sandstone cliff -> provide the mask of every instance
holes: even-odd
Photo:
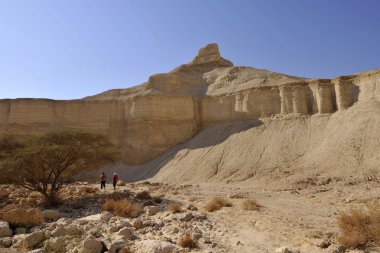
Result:
[[[290,144],[294,138],[304,138],[301,146],[303,151],[284,155],[290,157],[306,154],[310,144],[319,142],[313,137],[322,134],[313,130],[316,124],[327,128],[330,116],[334,118],[335,112],[344,112],[355,103],[363,104],[367,101],[380,101],[380,71],[374,71],[356,75],[340,77],[333,79],[310,79],[290,76],[249,67],[236,67],[229,61],[222,58],[216,44],[210,44],[200,50],[197,56],[190,63],[182,65],[168,73],[152,75],[146,83],[127,89],[113,90],[79,100],[67,101],[59,101],[43,99],[28,99],[0,100],[0,134],[37,134],[66,127],[86,129],[108,134],[123,150],[126,163],[130,165],[143,164],[162,154],[170,148],[185,142],[204,129],[211,127],[208,131],[222,131],[216,125],[245,121],[250,122],[247,127],[251,128],[260,122],[273,122],[268,125],[263,123],[261,125],[278,127],[279,132],[287,131],[286,121],[305,126],[286,137],[279,135],[273,140],[265,140],[262,145],[277,145],[277,139],[288,140]],[[264,135],[258,134],[261,130],[250,137],[253,142],[264,140]],[[242,153],[247,156],[256,149],[248,148]],[[280,145],[274,152],[284,152],[285,147]],[[267,161],[261,156],[261,161]]]

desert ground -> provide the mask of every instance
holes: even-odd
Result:
[[[346,211],[353,207],[362,207],[377,201],[379,197],[378,183],[371,178],[366,184],[358,186],[351,181],[317,181],[307,188],[274,190],[264,185],[240,184],[235,183],[219,184],[206,183],[198,184],[174,184],[145,181],[118,186],[115,191],[109,183],[106,190],[100,190],[99,185],[85,182],[69,185],[62,190],[62,204],[56,208],[43,211],[44,215],[44,223],[28,229],[13,228],[13,236],[0,238],[0,243],[4,248],[0,252],[264,252],[380,252],[379,248],[370,246],[362,250],[346,250],[336,242],[340,232],[337,223],[337,217],[341,211]],[[28,192],[12,185],[2,185],[1,215],[14,211],[21,207],[24,211],[32,207],[42,207],[41,197],[35,192]],[[127,198],[132,202],[141,203],[141,212],[133,218],[115,216],[110,212],[101,210],[102,203],[111,198],[119,200]],[[215,197],[222,197],[230,204],[212,212],[208,211],[206,206]],[[189,247],[181,247],[179,241],[184,234],[189,235],[195,244]],[[243,208],[243,203],[249,199],[254,199],[258,203],[250,211],[250,206]],[[173,208],[169,206],[173,203],[179,203],[179,207]],[[42,232],[42,237],[31,236]]]

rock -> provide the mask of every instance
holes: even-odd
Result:
[[[192,64],[207,64],[214,63],[221,67],[230,67],[234,65],[229,61],[222,58],[219,51],[218,45],[215,43],[212,44],[209,44],[199,50],[198,54],[191,63]]]
[[[118,234],[123,236],[128,239],[132,238],[133,236],[133,232],[130,228],[124,227],[126,228],[121,228],[123,229],[119,230]]]
[[[141,253],[170,253],[174,252],[176,248],[174,244],[168,242],[155,240],[144,240],[137,244],[137,248],[136,252]]]
[[[4,221],[0,221],[0,238],[7,237],[9,237],[13,235],[13,233],[9,226],[9,223]]]
[[[27,229],[23,227],[17,227],[15,230],[15,234],[26,234],[27,233]]]
[[[126,241],[122,240],[118,240],[113,242],[106,248],[108,248],[108,252],[111,253],[115,253],[119,251],[121,249],[126,245]]]
[[[155,206],[148,206],[143,209],[146,209],[146,214],[150,216],[157,214],[160,210],[159,207]]]
[[[59,226],[53,230],[51,234],[52,236],[56,237],[60,237],[65,235],[66,233],[66,228],[63,226]]]
[[[133,227],[138,230],[139,229],[143,228],[143,222],[139,219],[137,219],[133,221],[132,224]]]
[[[108,229],[110,233],[114,233],[118,231],[119,231],[119,227],[115,226],[112,226]]]
[[[30,251],[27,252],[29,253],[46,253],[45,249],[44,249],[40,248],[42,249],[37,249]]]
[[[42,231],[38,231],[34,232],[25,236],[20,242],[20,247],[26,249],[30,249],[37,245],[43,241],[45,237],[45,233]]]
[[[83,253],[101,253],[103,248],[103,245],[101,241],[94,239],[86,238],[82,243]]]
[[[196,211],[198,211],[198,208],[192,204],[188,204],[186,207],[187,210]]]
[[[42,230],[41,229],[41,227],[39,226],[35,226],[31,228],[30,229],[31,234],[32,233],[38,231]]]
[[[100,221],[105,222],[109,221],[113,216],[114,218],[114,214],[108,211],[103,211],[100,216]]]
[[[55,221],[59,219],[61,217],[61,213],[58,210],[48,209],[47,210],[43,210],[42,213],[44,217],[45,220]]]
[[[12,245],[12,237],[3,237],[5,238],[1,238],[0,241],[0,247],[8,248],[9,247]]]
[[[284,247],[279,247],[281,248],[276,248],[275,251],[275,253],[291,253],[288,248]]]
[[[178,219],[181,221],[187,221],[185,222],[189,221],[194,217],[192,213],[183,213],[178,215]]]
[[[45,241],[45,248],[46,248],[48,252],[66,252],[66,242],[64,238],[62,237],[58,237],[56,238],[52,238],[47,241]]]

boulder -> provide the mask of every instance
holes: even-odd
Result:
[[[46,248],[48,252],[65,252],[66,250],[66,244],[67,244],[64,238],[62,237],[58,237],[56,238],[52,238],[45,242],[45,248]]]
[[[57,227],[52,231],[51,235],[54,237],[60,237],[65,235],[66,233],[66,228],[63,226],[59,226]]]
[[[59,219],[61,217],[61,213],[57,210],[51,209],[46,209],[48,210],[43,210],[42,213],[44,217],[45,220],[55,221]]]
[[[101,253],[103,248],[103,245],[101,241],[95,239],[87,238],[82,243],[82,247],[83,251],[81,252],[86,253]]]
[[[20,247],[26,249],[31,249],[40,243],[44,240],[45,234],[43,231],[37,231],[35,232],[34,232],[25,236],[20,242]]]
[[[12,244],[12,237],[3,237],[5,238],[1,238],[0,241],[0,248],[2,247],[7,248],[11,246]]]
[[[125,227],[123,228],[120,230],[119,230],[118,234],[121,235],[127,239],[131,239],[133,236],[133,231],[129,228]]]
[[[26,234],[27,233],[27,229],[23,227],[17,227],[15,230],[15,234]]]
[[[9,226],[9,223],[4,221],[0,221],[0,238],[7,237],[13,236],[12,235],[13,233]]]

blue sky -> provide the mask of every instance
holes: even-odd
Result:
[[[73,99],[95,94],[109,89],[130,87],[146,81],[150,75],[169,71],[180,64],[189,62],[196,54],[199,48],[210,42],[218,43],[223,57],[229,59],[236,65],[250,66],[298,76],[327,78],[380,68],[380,1],[374,0],[190,0],[186,1],[182,0],[71,0],[58,1],[44,0],[0,0],[0,98],[33,97],[42,97],[58,99]]]

